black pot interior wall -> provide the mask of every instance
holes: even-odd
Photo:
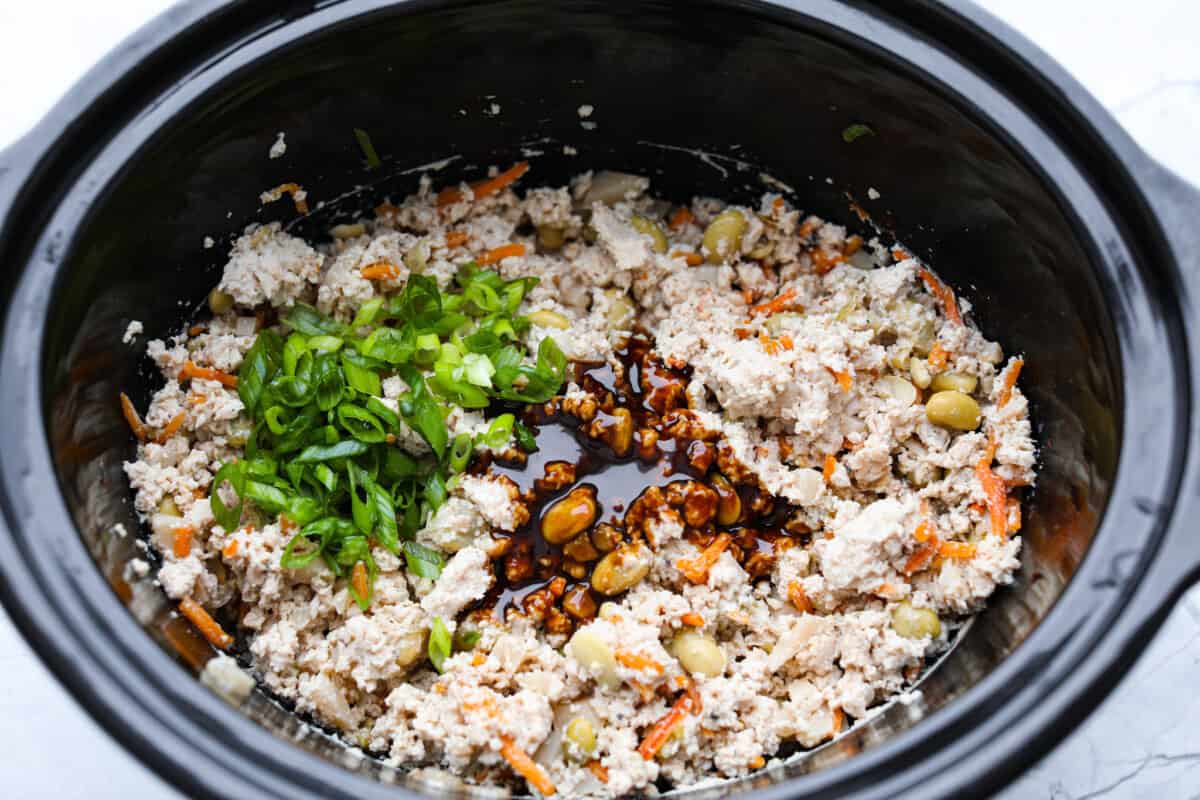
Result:
[[[388,194],[398,198],[416,186],[415,166],[458,156],[431,176],[437,185],[480,176],[489,164],[504,166],[537,150],[524,185],[559,184],[581,170],[607,168],[649,174],[658,193],[680,201],[700,193],[745,200],[776,187],[763,173],[792,187],[797,205],[870,233],[849,207],[848,195],[932,265],[973,304],[972,315],[986,333],[1029,362],[1022,382],[1033,401],[1043,460],[1039,489],[1026,505],[1024,567],[1015,586],[1000,593],[947,660],[926,679],[921,702],[895,707],[805,760],[797,770],[839,759],[914,721],[968,687],[1021,641],[1053,603],[1091,540],[1114,472],[1120,420],[1116,352],[1111,325],[1083,243],[1051,192],[997,131],[972,120],[969,102],[948,97],[871,50],[867,39],[849,40],[798,19],[732,13],[702,4],[645,3],[624,10],[590,2],[547,4],[517,1],[383,13],[338,23],[232,75],[167,124],[113,182],[71,248],[57,294],[44,363],[49,431],[67,501],[102,568],[152,632],[195,666],[206,657],[205,647],[168,614],[158,591],[127,585],[120,576],[130,543],[108,533],[117,521],[136,531],[119,463],[133,451],[114,399],[124,389],[144,408],[155,383],[142,347],[120,344],[125,321],[144,321],[147,339],[170,335],[194,314],[217,279],[230,240],[247,222],[276,219],[320,239],[331,223],[349,220]],[[261,209],[258,193],[288,180],[303,184],[316,213],[299,220],[286,200]],[[253,700],[250,712],[278,731],[298,724],[263,698]],[[368,131],[385,164],[368,172],[352,129]],[[287,154],[276,161],[266,158],[277,131],[286,131]],[[867,124],[874,132],[847,143],[841,133],[851,124]],[[596,109],[585,121],[576,110],[585,103]],[[334,746],[310,737],[310,746],[324,751]]]

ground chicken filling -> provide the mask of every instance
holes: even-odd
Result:
[[[272,225],[250,227],[234,245],[206,321],[147,349],[166,379],[143,418],[124,395],[122,407],[141,443],[127,471],[160,564],[156,578],[181,611],[219,650],[239,648],[261,684],[351,743],[396,765],[539,793],[610,796],[748,774],[784,753],[826,742],[915,681],[923,665],[1018,567],[1021,490],[1034,482],[1035,455],[1026,399],[1015,383],[1022,365],[968,323],[969,305],[907,252],[800,213],[777,194],[746,208],[703,197],[678,207],[652,197],[646,179],[618,173],[586,173],[564,188],[516,189],[528,165],[519,164],[476,183],[434,190],[428,177],[402,204],[381,204],[372,218],[333,228],[330,243],[314,246]]]

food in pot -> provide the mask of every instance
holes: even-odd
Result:
[[[1008,358],[969,323],[970,305],[909,253],[801,213],[772,193],[750,208],[701,197],[681,207],[651,197],[644,177],[585,173],[563,188],[514,189],[529,165],[519,164],[474,184],[435,189],[426,177],[415,195],[332,230],[330,241],[315,246],[271,225],[252,226],[238,239],[210,300],[211,318],[147,349],[165,378],[143,418],[124,395],[121,406],[140,442],[127,473],[151,533],[162,588],[216,648],[241,652],[263,685],[359,747],[399,766],[444,770],[458,779],[556,794],[609,796],[747,774],[787,751],[825,742],[904,689],[1018,565],[1021,489],[1034,483],[1035,454],[1026,399],[1016,383],[1023,360]]]

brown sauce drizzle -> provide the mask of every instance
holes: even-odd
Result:
[[[663,503],[672,504],[687,522],[685,537],[702,547],[721,529],[733,535],[732,553],[755,579],[770,573],[778,550],[795,542],[796,534],[786,529],[787,504],[753,485],[731,481],[742,511],[730,525],[719,525],[710,506],[717,470],[714,434],[703,430],[687,407],[688,369],[668,366],[652,351],[652,341],[636,335],[617,351],[619,369],[604,363],[574,363],[572,380],[589,395],[586,401],[560,398],[523,410],[522,421],[536,434],[536,452],[475,460],[469,471],[507,477],[516,484],[530,513],[530,522],[503,540],[500,554],[494,559],[495,585],[475,607],[474,613],[503,619],[510,612],[529,614],[545,624],[548,632],[569,633],[576,623],[590,618],[605,597],[589,586],[591,567],[607,552],[593,543],[605,544],[615,535],[622,541],[641,538],[637,520]],[[597,512],[593,523],[578,538],[564,544],[552,544],[542,533],[547,510],[580,486],[590,491]],[[571,555],[596,555],[582,562]]]

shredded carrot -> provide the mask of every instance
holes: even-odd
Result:
[[[837,465],[836,458],[831,454],[827,454],[824,458],[822,472],[823,478],[826,484],[829,484],[835,472]]]
[[[654,723],[638,748],[638,752],[642,755],[645,760],[652,760],[658,752],[668,740],[674,730],[688,714],[697,710],[690,692],[680,697],[666,714]]]
[[[139,441],[145,441],[147,437],[145,427],[132,402],[128,396],[122,391],[119,396],[122,412],[132,432]]]
[[[702,627],[705,623],[702,616],[694,612],[689,612],[682,615],[680,619],[682,624],[692,627]]]
[[[770,315],[787,309],[789,305],[796,295],[796,290],[793,288],[789,288],[772,300],[762,304],[749,308],[750,315],[763,314]]]
[[[556,792],[555,786],[539,765],[534,761],[507,735],[500,735],[501,745],[500,752],[504,759],[511,765],[515,772],[525,779],[530,785],[544,796],[553,796]]]
[[[709,569],[714,565],[724,550],[728,547],[732,540],[731,534],[723,532],[714,537],[711,543],[694,557],[681,559],[676,564],[677,568],[691,581],[696,584],[706,583]]]
[[[237,555],[239,545],[239,540],[235,539],[231,539],[222,550],[222,555],[227,558],[231,558]]]
[[[296,211],[301,214],[309,214],[309,209],[306,199],[306,192],[300,185],[294,182],[287,182],[263,193],[260,198],[263,203],[277,202],[285,193],[291,195]]]
[[[785,349],[779,341],[763,335],[759,335],[759,340],[765,352],[769,355],[773,356],[777,355]]]
[[[704,262],[704,257],[699,253],[684,251],[675,251],[671,253],[671,258],[683,258],[688,266],[698,266]]]
[[[448,232],[445,236],[445,245],[449,248],[459,247],[464,244],[469,239],[469,234],[464,231],[455,230]]]
[[[617,649],[614,655],[617,661],[629,668],[640,671],[651,671],[658,675],[662,675],[665,672],[663,666],[650,658],[622,649]]]
[[[397,278],[400,273],[396,266],[386,261],[379,261],[362,268],[360,275],[365,279],[370,280],[391,280]]]
[[[889,600],[897,600],[902,597],[901,588],[889,582],[883,582],[876,587],[873,594]]]
[[[784,206],[785,202],[782,196],[777,196],[772,202],[772,207],[774,210],[778,210]]]
[[[843,392],[849,392],[853,385],[853,378],[849,371],[841,371],[826,367],[827,371],[833,376]]]
[[[814,217],[808,217],[800,226],[797,231],[797,235],[801,238],[808,238],[819,228],[821,224],[820,220]]]
[[[1024,363],[1023,358],[1015,358],[1010,367],[1005,374],[997,400],[997,407],[1004,407],[1011,398],[1012,391],[1015,385]]]
[[[198,406],[203,404],[207,400],[207,396],[203,393],[195,393],[189,396],[188,401],[190,404]]]
[[[797,580],[793,580],[788,584],[787,591],[788,599],[796,610],[802,613],[811,613],[813,609],[813,605],[805,592],[801,583]]]
[[[750,330],[742,328],[735,328],[734,331],[735,336],[739,341],[747,339],[751,337],[752,333]]]
[[[1007,492],[1003,480],[998,477],[991,468],[991,462],[994,456],[995,444],[991,442],[985,456],[976,467],[976,475],[986,495],[992,533],[1002,537],[1007,534]]]
[[[172,418],[159,434],[156,440],[158,444],[164,444],[178,431],[185,419],[185,412],[180,412]]]
[[[237,377],[213,368],[200,367],[190,360],[183,365],[179,375],[180,380],[197,378],[216,381],[229,388],[236,388],[238,384]]]
[[[351,583],[357,595],[362,598],[370,597],[370,588],[368,572],[365,562],[359,561],[354,564],[351,574]]]
[[[749,289],[744,289],[740,292],[744,303],[748,306],[753,304],[754,298],[754,292]]]
[[[952,542],[942,542],[938,550],[938,554],[945,558],[965,559],[970,559],[975,557],[977,549],[975,543]]]
[[[476,262],[481,265],[495,263],[500,261],[505,258],[521,256],[525,255],[526,247],[523,243],[510,243],[490,250],[477,257]]]
[[[592,773],[595,777],[603,783],[607,783],[609,778],[608,770],[603,766],[599,760],[592,760],[587,763],[586,766]]]
[[[203,324],[196,324],[189,327],[188,331],[188,335],[192,337],[197,336],[206,331],[207,326]]]
[[[690,210],[686,207],[679,207],[672,215],[669,221],[669,227],[673,230],[678,230],[694,220],[694,216]]]
[[[758,769],[762,768],[765,764],[765,760],[762,755],[757,755],[750,761],[748,765],[750,769]]]
[[[481,653],[476,653],[472,658],[471,665],[477,667],[483,665],[486,661],[486,657]]]
[[[777,341],[782,345],[785,350],[792,350],[794,347],[794,341],[789,335],[785,334],[778,337]]]
[[[833,729],[832,733],[835,735],[841,732],[845,725],[845,715],[841,707],[836,707],[833,711]]]
[[[176,558],[185,558],[190,554],[193,532],[191,526],[181,526],[173,529],[173,552]]]
[[[901,246],[897,245],[892,247],[891,254],[895,261],[902,261],[911,258],[911,254]]]
[[[232,645],[234,641],[233,637],[226,633],[222,628],[209,614],[206,610],[189,597],[183,599],[179,605],[179,610],[199,631],[213,646],[222,649],[226,649]]]
[[[963,324],[962,318],[958,308],[955,296],[952,290],[944,284],[926,268],[922,267],[917,273],[931,293],[935,295],[943,306],[943,311],[949,320],[957,324]]]
[[[479,199],[496,194],[514,182],[527,172],[529,168],[529,162],[523,161],[515,164],[507,170],[491,178],[472,184],[471,189],[474,199]],[[439,192],[436,199],[436,205],[440,208],[458,202],[466,197],[459,187],[446,187]]]
[[[930,352],[927,360],[930,367],[937,371],[943,370],[946,366],[950,355],[948,351],[943,348],[940,342],[935,342]]]
[[[433,689],[435,692],[441,695],[445,695],[447,691],[447,688],[445,684],[439,682],[439,683],[434,684]]]
[[[810,252],[810,258],[813,264],[815,272],[820,275],[824,275],[831,271],[837,266],[845,262],[845,257],[843,253],[839,252],[829,253],[819,248]]]
[[[935,540],[925,544],[911,555],[904,565],[902,571],[906,575],[911,575],[921,570],[927,566],[939,552],[940,544]]]
[[[863,242],[862,237],[856,234],[849,237],[845,240],[842,251],[845,256],[851,256],[861,249]]]
[[[914,533],[914,538],[919,542],[937,542],[937,536],[933,526],[928,520],[922,520],[918,525]]]

